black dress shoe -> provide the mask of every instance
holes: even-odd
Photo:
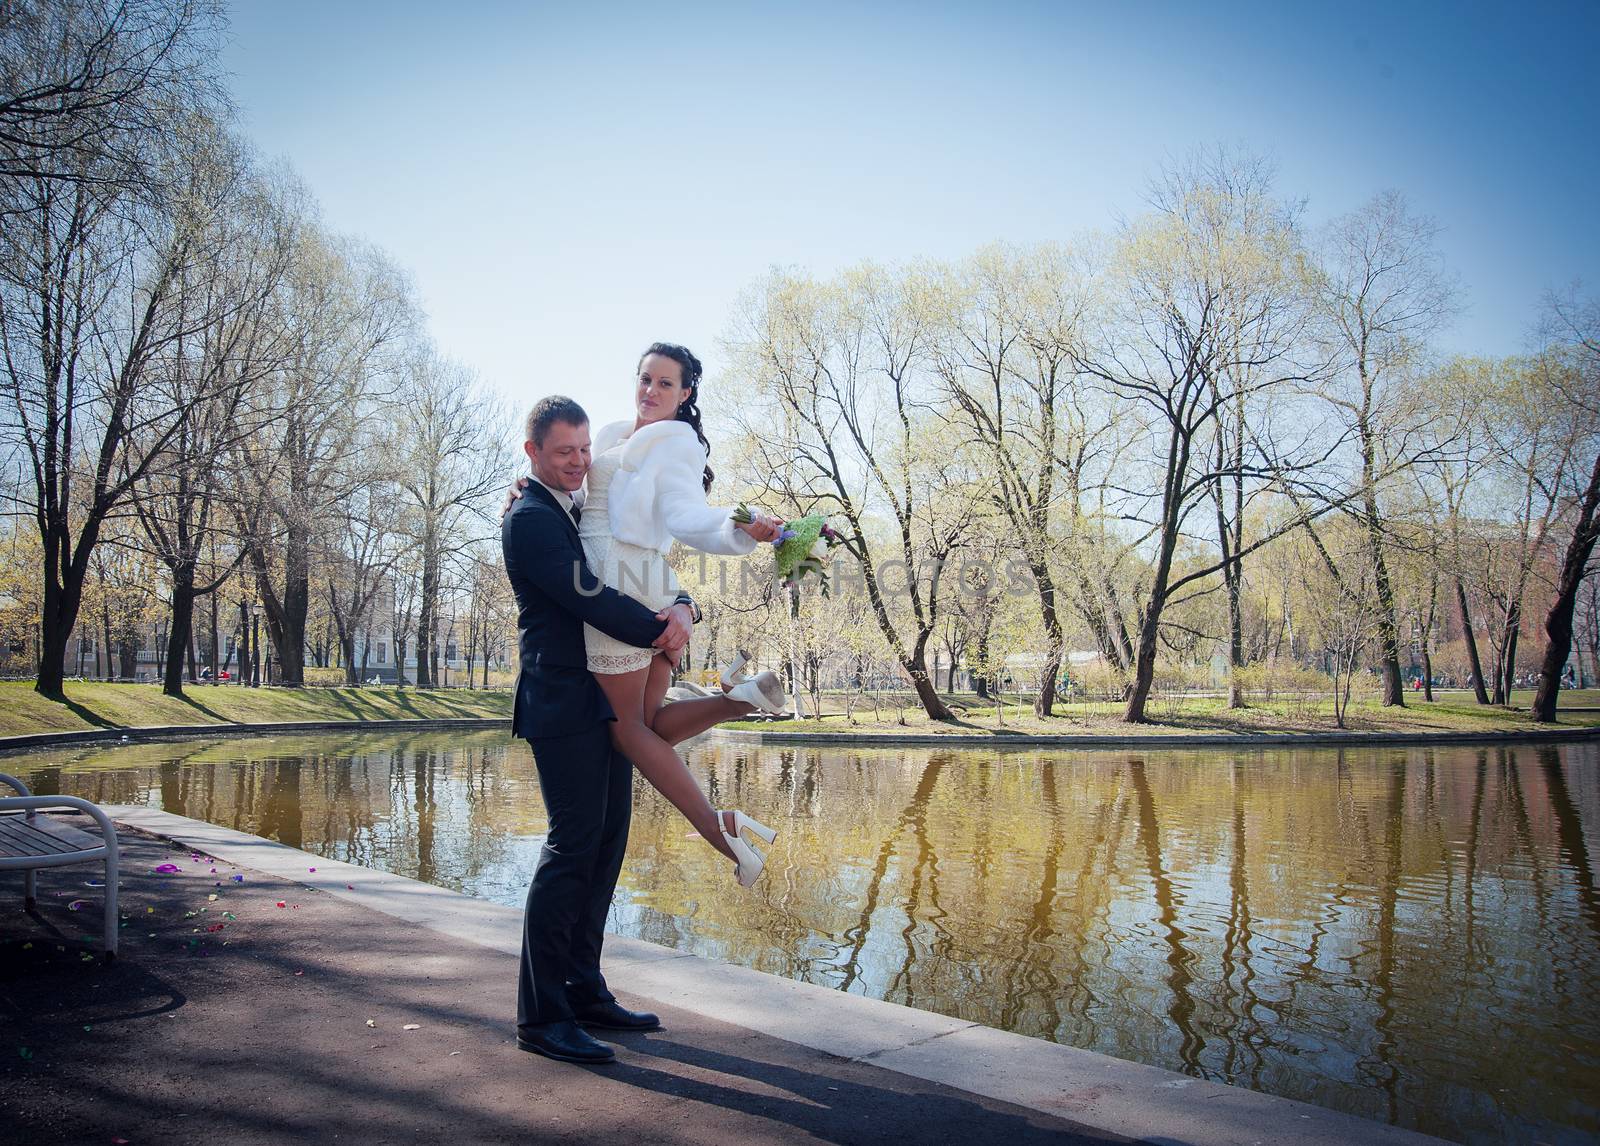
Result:
[[[573,1021],[566,1020],[518,1030],[517,1044],[520,1049],[562,1061],[584,1064],[602,1064],[614,1061],[615,1053],[611,1047],[593,1038]]]
[[[604,1029],[627,1031],[649,1031],[661,1029],[661,1025],[658,1016],[649,1012],[637,1012],[626,1009],[614,1000],[607,1000],[576,1010],[575,1018],[578,1023]]]

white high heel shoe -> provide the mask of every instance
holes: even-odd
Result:
[[[759,710],[772,714],[783,714],[786,697],[780,680],[775,672],[765,671],[736,685],[726,693],[729,698],[750,704]]]
[[[746,829],[770,846],[777,835],[775,830],[748,817],[740,811],[733,810],[734,832],[722,831],[723,837],[737,857],[736,878],[740,886],[748,888],[754,884],[764,867],[764,857],[743,840],[742,834]],[[719,809],[717,813],[719,826],[725,823],[723,817],[730,813]]]
[[[772,714],[782,714],[785,710],[786,697],[781,680],[776,673],[769,671],[760,672],[751,677],[743,675],[742,670],[749,661],[749,654],[739,649],[734,660],[720,671],[720,679],[726,694],[729,698],[748,703],[759,710]]]

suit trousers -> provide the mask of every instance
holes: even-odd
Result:
[[[612,746],[608,721],[600,721],[590,729],[570,736],[529,739],[548,816],[548,834],[535,869],[526,904],[518,999],[518,1026],[529,1027],[571,1019],[576,1009],[613,999],[599,968],[604,928],[625,853],[632,812],[632,763]]]

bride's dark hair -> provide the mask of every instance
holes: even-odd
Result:
[[[654,353],[671,359],[680,365],[683,385],[691,394],[678,408],[676,418],[689,424],[709,456],[712,450],[703,430],[701,414],[697,404],[702,372],[702,365],[699,359],[684,346],[663,342],[654,342],[641,354],[636,371],[641,367],[644,359]],[[709,492],[714,476],[713,470],[708,466],[704,469],[703,482],[705,490]]]

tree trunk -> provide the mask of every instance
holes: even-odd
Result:
[[[1462,581],[1458,576],[1455,580],[1457,603],[1477,704],[1486,705],[1490,703],[1469,610],[1466,592]]]
[[[353,632],[347,632],[341,629],[338,638],[340,655],[345,671],[345,680],[347,685],[354,686],[360,684],[355,656],[355,638]]]
[[[309,586],[310,562],[307,541],[303,540],[292,550],[292,558],[286,561],[285,589],[282,613],[278,625],[268,627],[278,653],[279,665],[279,683],[288,687],[302,687],[304,683],[306,621],[309,610],[310,593]]]
[[[213,688],[219,684],[219,666],[220,648],[219,625],[219,608],[218,599],[220,591],[219,587],[209,594],[210,601],[209,663]]]
[[[1516,658],[1520,635],[1521,611],[1520,599],[1513,602],[1508,611],[1500,677],[1496,685],[1497,703],[1507,705],[1511,704],[1511,692],[1514,684]]]
[[[115,671],[112,660],[112,646],[111,625],[108,606],[102,605],[102,635],[101,648],[97,649],[96,662],[97,671],[106,681],[115,680]],[[103,670],[101,666],[102,656],[104,664]]]
[[[1399,644],[1392,586],[1383,550],[1382,524],[1376,495],[1374,451],[1371,430],[1364,415],[1359,427],[1362,445],[1364,491],[1363,520],[1377,597],[1381,663],[1384,685],[1383,706],[1405,706],[1403,680],[1399,662]],[[1371,388],[1363,366],[1363,387],[1369,395]]]
[[[1131,648],[1127,641],[1120,611],[1112,597],[1102,598],[1085,572],[1080,568],[1077,575],[1078,589],[1077,607],[1080,615],[1089,629],[1099,652],[1120,671],[1126,671],[1132,661],[1128,653]]]
[[[167,641],[162,690],[165,696],[183,697],[183,671],[185,660],[184,651],[189,646],[193,620],[194,592],[194,572],[192,566],[181,565],[172,571],[173,584],[172,589],[170,627]]]
[[[923,665],[918,664],[914,666],[907,666],[907,670],[911,677],[914,689],[925,711],[931,719],[949,720],[954,718],[938,694],[933,681]]]
[[[418,687],[425,688],[437,687],[437,624],[439,565],[437,546],[432,535],[423,538],[423,564],[420,591],[416,646],[416,682]]]
[[[989,651],[989,639],[987,625],[978,635],[975,648],[975,662],[977,667],[974,674],[974,686],[976,697],[981,700],[989,699],[988,673]]]
[[[1061,662],[1064,654],[1064,636],[1056,607],[1056,592],[1046,559],[1041,556],[1029,565],[1039,589],[1041,615],[1047,638],[1047,661],[1034,707],[1034,714],[1040,718],[1052,717]]]
[[[236,643],[238,666],[238,677],[240,686],[247,686],[249,682],[248,667],[251,655],[249,619],[245,605],[241,602],[239,639]]]
[[[1130,723],[1148,723],[1145,711],[1148,698],[1152,687],[1159,629],[1159,616],[1164,603],[1164,595],[1153,593],[1150,608],[1141,629],[1136,654],[1133,679],[1130,684],[1123,721]]]
[[[1532,710],[1535,721],[1549,723],[1555,721],[1561,672],[1571,651],[1573,617],[1580,586],[1600,533],[1600,457],[1598,455],[1580,507],[1578,520],[1564,557],[1555,600],[1546,620],[1547,644]]]

